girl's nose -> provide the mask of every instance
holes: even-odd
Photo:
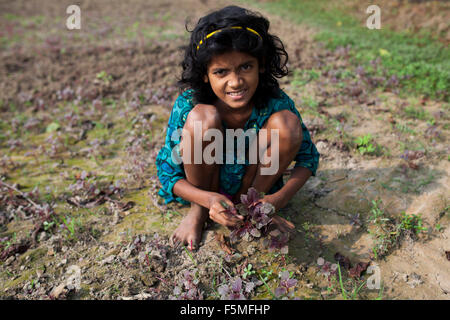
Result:
[[[230,74],[230,78],[228,82],[229,87],[232,88],[239,88],[242,82],[242,79],[238,73],[233,72],[233,73]]]

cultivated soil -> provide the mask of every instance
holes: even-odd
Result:
[[[178,94],[175,83],[180,74],[181,51],[189,36],[185,29],[186,19],[191,29],[200,16],[231,2],[200,0],[166,1],[78,1],[82,12],[82,30],[68,30],[65,26],[69,1],[0,1],[0,102],[1,121],[0,152],[0,197],[0,299],[217,299],[222,297],[221,285],[232,284],[239,276],[249,288],[241,291],[247,299],[271,299],[280,282],[279,273],[286,270],[298,281],[290,290],[297,299],[344,299],[337,277],[318,264],[319,257],[334,264],[339,259],[348,292],[371,275],[367,273],[350,278],[348,269],[361,263],[378,266],[382,285],[380,289],[363,288],[355,298],[365,299],[450,299],[449,132],[449,104],[419,96],[402,95],[394,82],[380,87],[381,79],[369,75],[351,60],[348,47],[331,51],[313,39],[318,30],[306,25],[299,25],[249,4],[244,6],[258,11],[271,20],[271,31],[282,39],[289,54],[291,75],[281,80],[280,85],[294,101],[321,155],[319,170],[280,213],[297,227],[288,244],[288,254],[267,248],[264,239],[229,244],[229,229],[208,222],[201,247],[195,251],[169,245],[168,238],[188,210],[188,206],[162,203],[156,194],[159,187],[154,160],[165,139],[165,129],[173,103]],[[382,220],[373,220],[374,212],[382,212],[385,224],[399,225],[403,213],[419,216],[425,230],[418,232],[405,228],[397,230],[396,239],[376,232]],[[374,152],[360,153],[354,139],[371,134]],[[438,22],[431,25],[445,42],[447,30]],[[422,21],[407,20],[418,28],[424,27],[425,15]],[[386,251],[372,249],[379,243],[386,246]],[[316,70],[313,77],[303,70]]]

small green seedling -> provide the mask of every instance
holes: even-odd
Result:
[[[68,237],[69,235],[69,238],[73,239],[75,235],[75,220],[73,219],[70,220],[70,223],[66,217],[62,217],[62,218],[64,225],[68,231],[69,232]]]
[[[54,221],[50,222],[46,221],[44,221],[43,225],[44,227],[44,231],[47,231],[52,228],[55,223]]]
[[[109,75],[104,71],[102,71],[96,74],[96,78],[103,81],[104,83],[108,85],[113,79],[111,75]]]
[[[272,275],[273,274],[273,270],[267,271],[269,270],[263,269],[262,268],[261,272],[264,277],[263,276],[264,281],[267,281],[265,282],[269,281],[269,279]]]
[[[361,137],[359,137],[355,140],[356,146],[357,144],[357,149],[360,153],[362,155],[366,154],[370,154],[374,153],[376,149],[372,143],[372,136],[369,134],[366,135]]]
[[[252,264],[247,264],[246,268],[244,270],[243,278],[245,279],[250,276],[256,273],[253,269],[252,271]]]
[[[421,232],[429,230],[425,227],[423,227],[423,223],[422,219],[420,215],[413,214],[409,215],[404,212],[402,214],[402,218],[400,224],[399,229],[404,230],[409,230],[413,231],[416,235]]]
[[[187,250],[189,249],[185,246],[183,246],[184,249],[187,254],[191,260],[194,264],[196,267],[198,264],[197,262],[189,251],[190,251],[192,250],[192,244],[191,242],[191,246],[190,250]]]
[[[5,243],[6,245],[5,244],[5,249],[3,250],[7,250],[12,244],[16,242],[16,232],[14,232],[12,238],[6,241]]]

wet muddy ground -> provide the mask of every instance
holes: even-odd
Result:
[[[420,96],[402,95],[394,83],[381,86],[382,81],[354,63],[347,47],[330,50],[313,39],[316,31],[312,26],[296,24],[249,4],[270,19],[272,31],[284,41],[289,54],[291,75],[281,81],[281,86],[295,102],[321,155],[319,170],[279,214],[295,224],[296,230],[289,240],[287,253],[267,245],[263,239],[230,244],[227,229],[211,223],[206,228],[202,245],[198,251],[171,247],[167,240],[189,207],[176,204],[164,205],[156,195],[158,184],[154,159],[165,138],[165,126],[178,91],[174,85],[180,70],[181,49],[189,37],[184,27],[186,17],[193,23],[206,12],[223,6],[225,2],[187,0],[182,2],[136,1],[131,4],[117,1],[80,1],[83,29],[70,31],[65,28],[67,2],[31,1],[0,2],[1,20],[0,107],[1,111],[0,160],[0,298],[5,299],[208,299],[233,298],[262,299],[285,298],[318,299],[448,299],[450,293],[449,164],[449,103]],[[366,285],[377,279],[371,276],[379,276],[381,287]],[[341,290],[339,271],[346,291]]]

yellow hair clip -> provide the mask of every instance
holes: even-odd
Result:
[[[202,40],[205,40],[209,38],[215,34],[220,32],[225,29],[219,29],[217,30],[212,32],[207,35],[206,36],[204,39],[200,40],[199,44],[197,46],[197,52],[199,49],[200,45],[202,45],[204,41]],[[253,29],[246,27],[245,29],[255,34],[262,39],[262,38],[258,32]],[[239,26],[232,26],[234,27],[230,27],[230,29],[243,29],[243,27]]]

